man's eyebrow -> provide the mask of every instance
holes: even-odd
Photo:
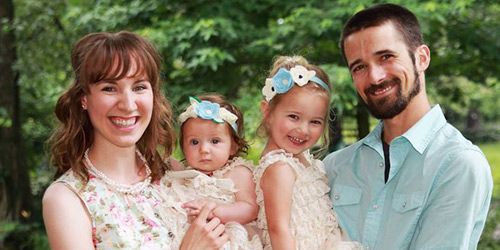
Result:
[[[374,53],[375,55],[390,54],[395,54],[395,51],[393,51],[388,49],[384,49],[386,50],[381,50]]]

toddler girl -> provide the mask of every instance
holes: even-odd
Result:
[[[256,184],[257,202],[260,207],[257,222],[259,228],[263,230],[263,239],[264,249],[360,249],[359,243],[342,241],[342,233],[328,196],[329,189],[326,175],[322,161],[313,159],[308,150],[314,146],[320,137],[324,136],[323,144],[327,145],[327,115],[329,108],[329,99],[330,89],[328,77],[324,71],[317,66],[308,64],[304,57],[280,57],[275,62],[263,89],[264,99],[261,103],[261,110],[263,118],[259,131],[264,133],[268,140],[258,166],[254,171],[254,180]]]
[[[199,98],[190,97],[190,105],[180,116],[181,127],[180,138],[180,143],[188,168],[183,171],[175,171],[168,173],[172,178],[172,189],[177,193],[176,197],[181,197],[182,206],[188,210],[188,215],[196,216],[207,202],[211,201],[218,204],[208,218],[218,217],[225,226],[230,241],[224,245],[224,249],[263,249],[260,240],[256,233],[256,226],[247,225],[247,230],[242,226],[256,219],[258,210],[252,173],[253,164],[238,156],[247,151],[248,145],[241,135],[243,130],[243,117],[240,110],[227,102],[219,95],[206,95]]]

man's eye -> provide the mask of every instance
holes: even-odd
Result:
[[[359,65],[355,67],[352,69],[352,72],[357,72],[361,70],[366,66],[363,65]]]
[[[382,60],[386,60],[392,57],[394,57],[390,54],[385,54],[383,55],[382,56]]]

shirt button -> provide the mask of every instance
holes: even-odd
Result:
[[[168,237],[173,238],[176,236],[171,232],[168,232]]]
[[[154,213],[154,216],[157,218],[159,218],[159,214],[158,213]]]
[[[335,195],[334,198],[334,200],[338,200],[339,199],[339,195]]]
[[[378,206],[380,205],[376,204],[372,207],[376,210],[380,207]]]
[[[383,167],[384,166],[383,162],[379,162],[379,167]]]
[[[371,248],[369,246],[365,246],[365,249],[368,250]]]
[[[402,206],[403,206],[404,209],[407,205],[407,202],[404,202]]]

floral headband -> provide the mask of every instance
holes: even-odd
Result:
[[[308,70],[304,67],[300,65],[296,65],[289,71],[281,67],[278,72],[271,78],[267,78],[264,86],[262,92],[265,98],[268,103],[276,94],[280,94],[288,92],[293,86],[294,81],[298,86],[303,86],[311,80],[324,88],[328,91],[330,91],[328,85],[319,78],[315,76],[316,72],[313,70]]]
[[[213,103],[209,101],[200,101],[198,98],[189,96],[190,106],[178,117],[182,125],[187,119],[199,117],[203,119],[211,120],[219,124],[226,122],[237,132],[237,126],[236,122],[238,118],[237,116],[229,111],[225,108],[221,108],[218,103]]]

